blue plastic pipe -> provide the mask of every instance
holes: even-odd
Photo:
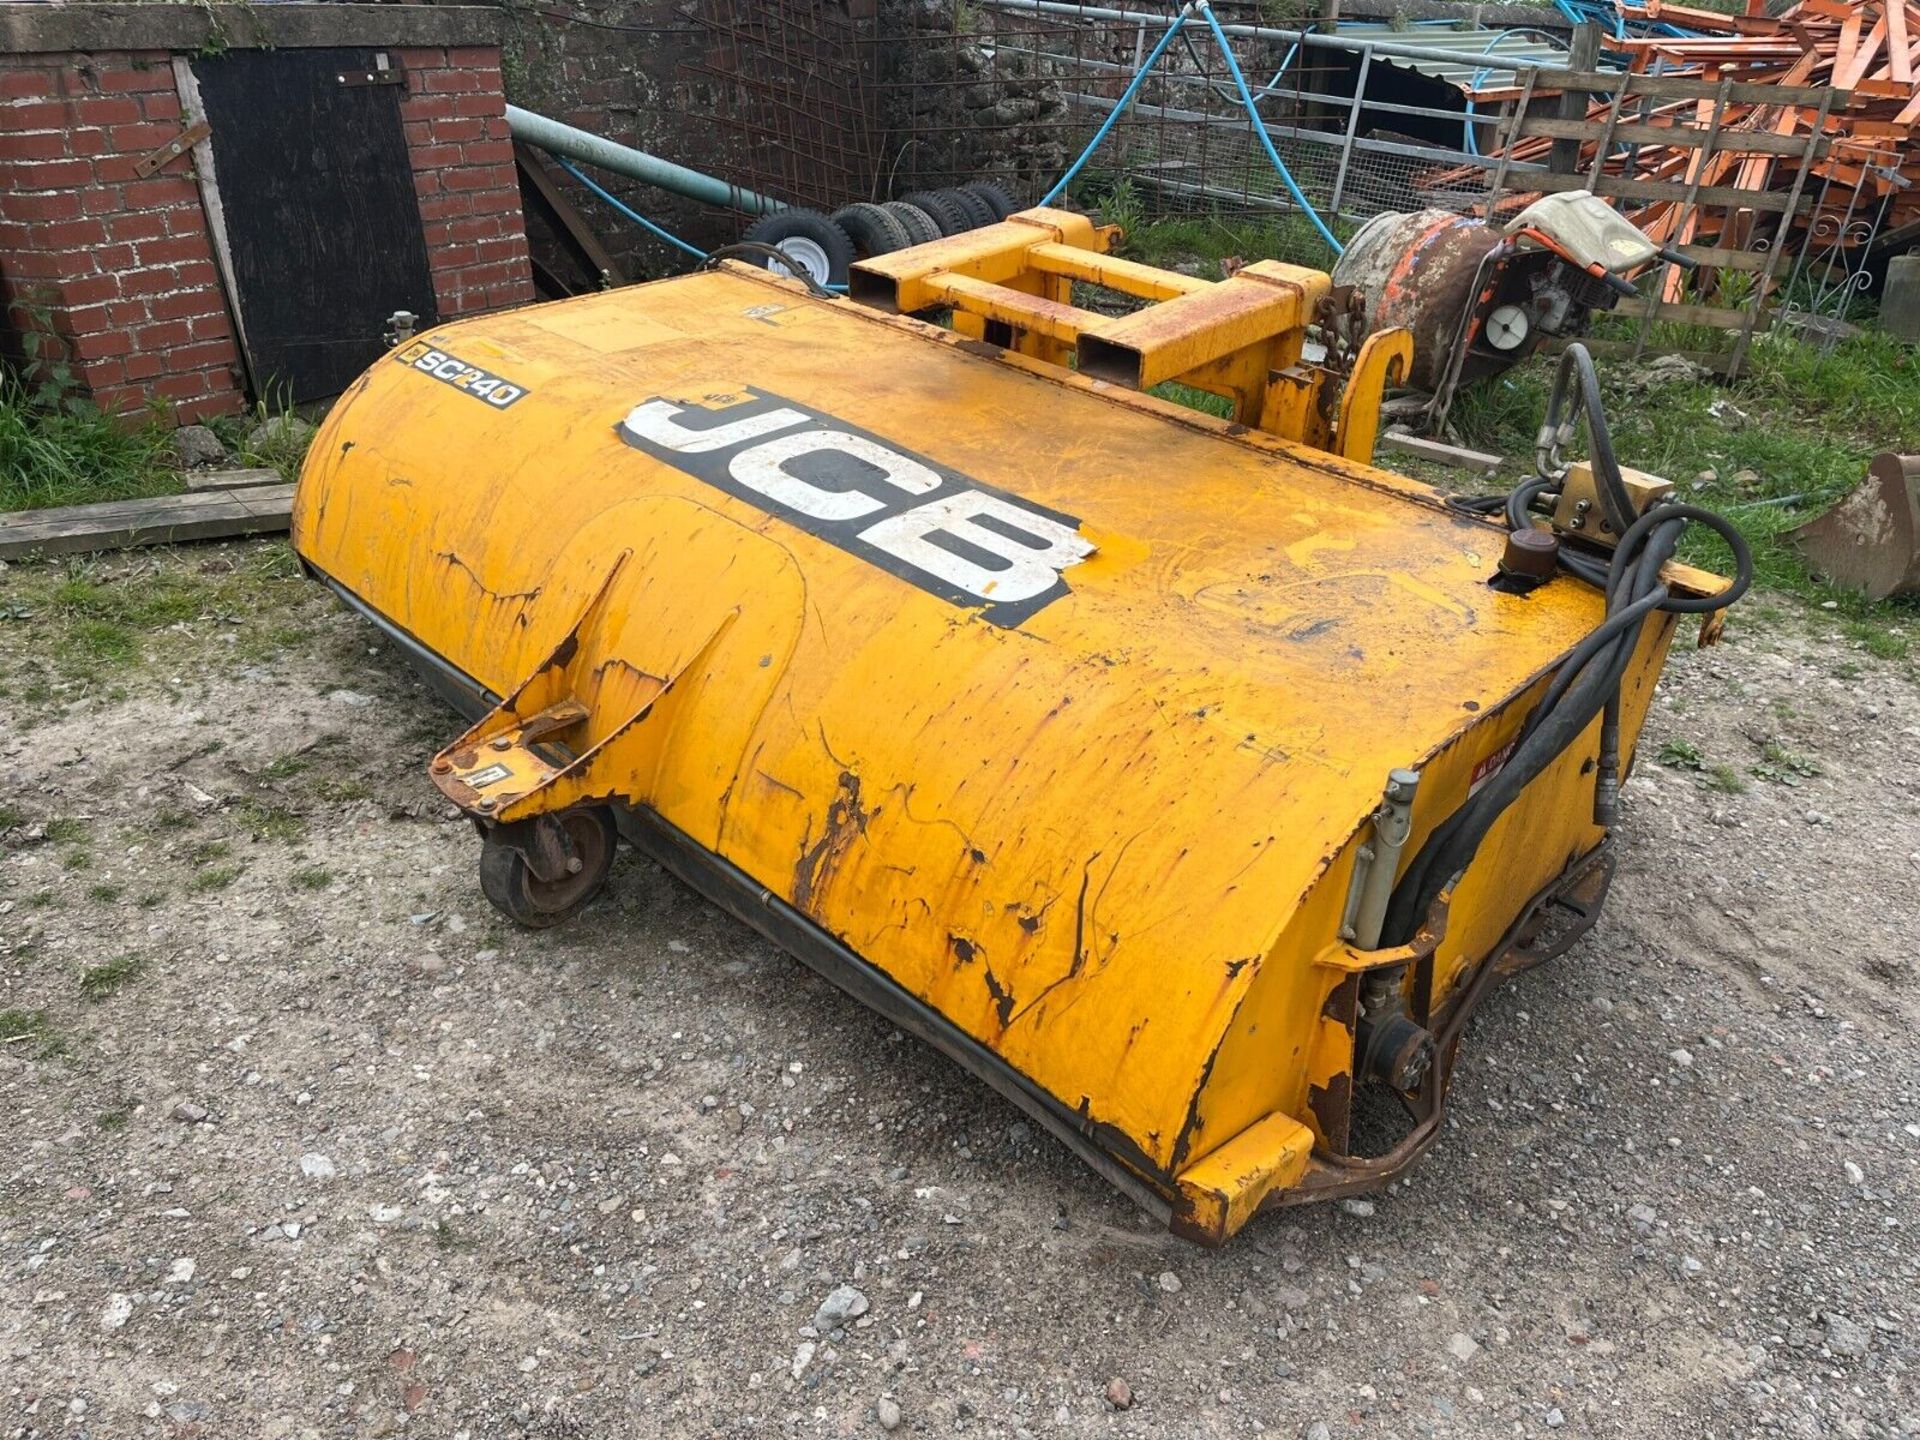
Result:
[[[1211,29],[1246,109],[1255,134],[1298,209],[1309,219],[1336,256],[1344,254],[1344,247],[1307,199],[1274,147],[1228,39],[1206,0],[1198,0],[1198,8]]]
[[[1149,54],[1083,152],[1038,203],[1043,206],[1053,205],[1104,141],[1116,123],[1133,102],[1148,77],[1168,47],[1185,25],[1195,7],[1187,4],[1180,12]]]

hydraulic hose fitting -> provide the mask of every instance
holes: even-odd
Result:
[[[1371,1016],[1363,1018],[1356,1029],[1356,1070],[1360,1077],[1384,1083],[1404,1092],[1417,1090],[1432,1070],[1437,1049],[1432,1033],[1401,1013],[1395,1012],[1377,1019]]]
[[[1608,702],[1602,727],[1600,756],[1597,769],[1593,817],[1596,824],[1610,829],[1617,821],[1620,790],[1620,734],[1619,705],[1617,695]]]

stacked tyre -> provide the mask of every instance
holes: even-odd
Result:
[[[861,257],[884,254],[1002,221],[1018,207],[1006,190],[989,182],[972,182],[963,186],[937,190],[912,192],[899,199],[879,204],[856,203],[836,212],[832,218],[851,235]]]
[[[990,182],[975,181],[958,187],[910,193],[896,201],[850,204],[829,216],[807,209],[787,209],[759,218],[741,239],[770,246],[785,257],[786,267],[822,286],[845,287],[853,261],[905,249],[1001,221],[1019,207],[1005,189]],[[783,262],[770,255],[743,258],[770,269]]]

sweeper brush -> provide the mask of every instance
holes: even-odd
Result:
[[[387,632],[473,721],[431,764],[432,780],[476,822],[485,894],[516,921],[547,925],[578,910],[603,883],[619,837],[1001,1092],[1185,1236],[1221,1242],[1260,1208],[1381,1186],[1435,1137],[1465,1016],[1498,979],[1560,951],[1593,920],[1607,885],[1613,799],[1681,613],[1722,608],[1744,586],[1671,563],[1681,529],[1715,521],[1612,462],[1584,354],[1571,356],[1534,479],[1506,498],[1463,505],[1369,465],[1381,391],[1408,363],[1404,332],[1353,333],[1353,308],[1320,273],[1264,261],[1214,283],[1109,257],[1112,233],[1066,212],[1038,210],[857,266],[846,299],[744,264],[445,326],[400,346],[353,385],[316,438],[295,501],[295,543],[309,568]],[[1168,380],[1226,397],[1233,417],[1219,420],[1144,392]],[[1133,297],[1127,314],[1098,314],[1073,303],[1094,288]],[[1559,453],[1585,415],[1590,461],[1568,465]]]

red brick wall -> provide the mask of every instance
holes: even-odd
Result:
[[[161,51],[93,55],[45,54],[0,56],[0,242],[0,297],[14,332],[41,331],[43,354],[68,362],[82,390],[105,409],[126,413],[158,400],[182,421],[240,410],[239,358],[219,282],[197,188],[183,159],[146,180],[134,172],[135,160],[178,133],[182,116],[169,56]]]
[[[400,105],[412,157],[440,318],[531,302],[535,298],[511,142],[505,117],[499,47],[407,48],[393,52],[394,60],[407,75],[407,93]]]
[[[43,355],[69,363],[82,392],[117,414],[165,405],[178,423],[244,408],[244,375],[190,158],[177,158],[148,180],[134,174],[134,161],[177,135],[183,118],[168,52],[0,54],[0,341],[16,360],[22,358],[21,334],[39,331]],[[534,299],[496,47],[398,49],[390,52],[409,80],[401,108],[415,171],[439,316],[442,320]]]

